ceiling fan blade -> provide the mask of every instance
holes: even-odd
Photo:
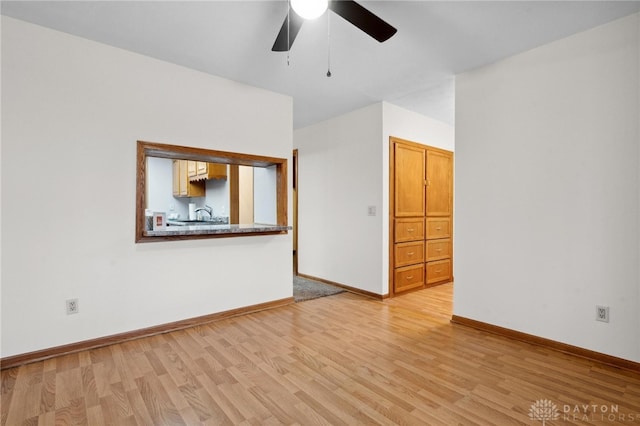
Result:
[[[333,0],[329,2],[328,7],[337,14],[375,39],[380,42],[384,42],[396,33],[397,29],[392,26],[359,4],[352,0]]]
[[[280,52],[289,51],[304,21],[304,20],[292,10],[285,18],[284,22],[277,36],[271,51],[278,51]],[[290,17],[290,25],[288,23]]]

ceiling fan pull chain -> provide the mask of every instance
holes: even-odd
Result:
[[[330,45],[331,47],[330,38],[330,15],[327,11],[327,29],[328,49],[328,70],[326,76],[331,78],[332,74],[330,69],[331,67],[331,61],[330,57],[331,51]]]
[[[290,39],[290,18],[291,4],[290,0],[288,0],[287,21],[287,66],[290,66],[290,46],[291,48]]]

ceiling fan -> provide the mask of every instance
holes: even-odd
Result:
[[[289,10],[271,50],[280,52],[289,51],[305,19],[313,19],[323,14],[327,8],[343,18],[379,42],[384,42],[395,34],[397,29],[392,26],[353,0],[290,0],[290,7],[293,11]],[[310,7],[309,11],[304,7]]]

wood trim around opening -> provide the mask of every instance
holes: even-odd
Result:
[[[417,142],[391,136],[389,138],[391,144],[397,142],[417,148],[423,149],[427,148],[432,151],[446,154],[450,154],[453,152],[442,148],[439,148],[424,144]]]
[[[390,137],[389,142],[389,207],[388,218],[389,228],[388,251],[388,294],[392,299],[395,295],[394,286],[394,257],[395,235],[395,143],[394,145],[395,138]]]
[[[0,359],[0,369],[3,370],[59,356],[97,348],[155,335],[184,329],[226,319],[232,317],[280,307],[293,303],[295,298],[291,297],[254,305],[206,315],[122,333],[74,343],[7,357]]]
[[[604,364],[638,373],[640,373],[640,363],[609,355],[537,336],[498,326],[483,322],[455,315],[451,317],[451,323],[472,328],[511,339],[548,348],[557,351],[584,358]]]
[[[239,223],[239,165],[229,165],[229,181],[230,207],[229,219],[230,223]]]
[[[148,156],[161,158],[200,161],[230,165],[230,178],[233,182],[234,165],[236,170],[238,165],[257,167],[275,167],[276,173],[276,225],[283,226],[288,226],[288,186],[287,167],[288,159],[222,151],[157,143],[155,142],[137,141],[136,174],[135,243],[178,240],[234,237],[247,235],[232,233],[165,236],[145,236],[146,180],[146,165]],[[230,210],[233,210],[234,202],[233,198],[234,194],[233,188],[230,188]],[[274,232],[255,232],[250,235],[274,234]],[[233,221],[232,212],[230,212],[230,224],[239,223]],[[286,234],[287,230],[276,232]]]

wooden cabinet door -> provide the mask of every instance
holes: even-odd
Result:
[[[425,215],[425,187],[424,183],[425,173],[425,153],[424,149],[399,143],[396,143],[394,147],[395,160],[394,165],[395,172],[394,176],[395,194],[395,217],[413,217]]]
[[[179,180],[179,196],[188,196],[188,189],[189,181],[187,172],[188,168],[188,163],[194,163],[186,160],[179,160],[180,165]]]
[[[180,196],[180,160],[173,160],[173,196]]]
[[[427,178],[426,201],[426,216],[447,216],[452,214],[452,197],[451,197],[453,186],[453,159],[451,153],[428,150],[426,152],[426,172]]]
[[[188,169],[187,167],[188,173],[188,177],[193,177],[197,175],[197,163],[198,162],[189,160],[187,161]]]
[[[197,164],[196,170],[196,174],[199,175],[206,175],[208,170],[208,163],[199,161],[195,163]]]

